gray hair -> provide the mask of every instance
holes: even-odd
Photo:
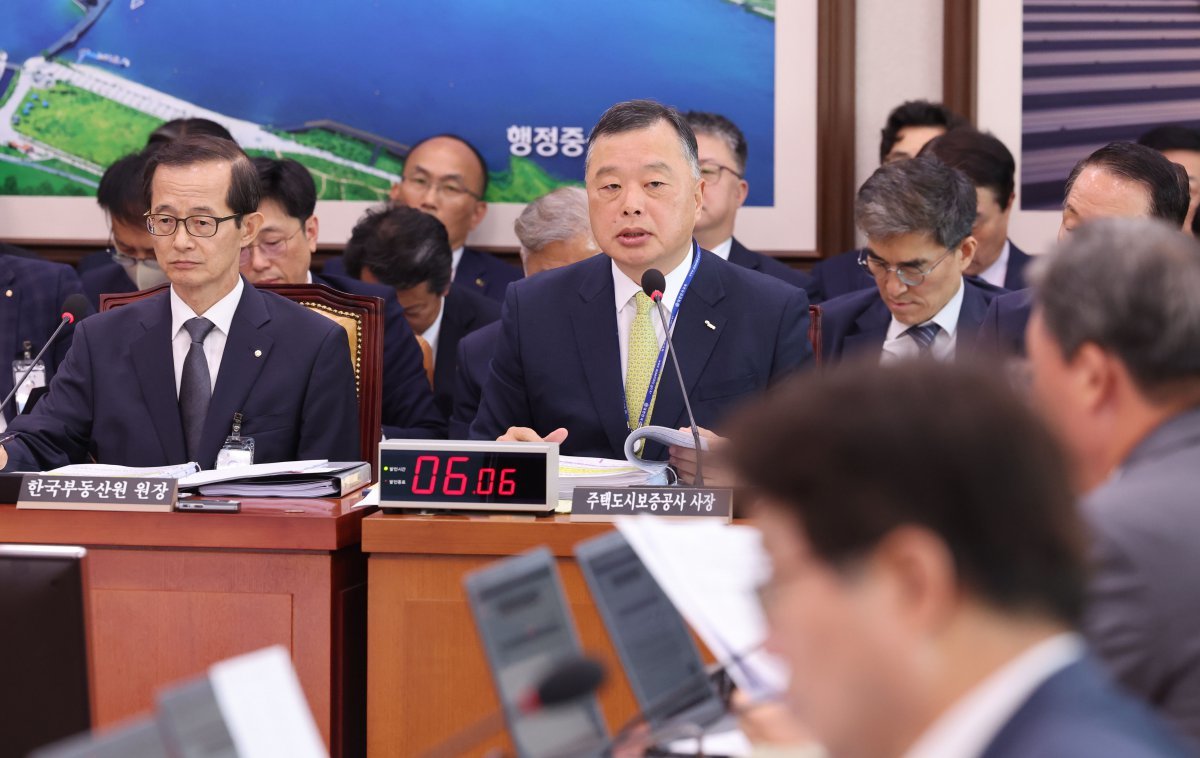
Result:
[[[860,187],[855,206],[855,221],[866,237],[881,239],[912,233],[930,235],[941,247],[954,250],[972,232],[977,212],[977,197],[974,185],[965,174],[930,157],[920,157],[883,165]]]
[[[578,187],[561,187],[544,195],[526,206],[514,224],[514,230],[520,242],[522,256],[537,253],[551,243],[570,240],[582,234],[591,236],[591,231],[586,190]]]
[[[1190,237],[1161,220],[1145,218],[1109,218],[1085,223],[1051,254],[1039,258],[1027,270],[1046,329],[1066,358],[1071,359],[1084,344],[1091,343],[1114,355],[1123,363],[1141,390],[1152,396],[1162,394],[1181,380],[1200,381],[1200,272],[1200,246]]]
[[[699,179],[700,173],[697,144],[693,130],[677,109],[651,100],[642,99],[617,103],[606,110],[589,135],[585,160],[585,172],[590,165],[592,150],[595,142],[598,138],[651,127],[662,121],[666,121],[675,131],[679,139],[681,150],[690,168],[694,179]]]

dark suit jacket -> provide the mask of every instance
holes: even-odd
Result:
[[[821,323],[823,358],[826,362],[836,362],[855,356],[880,355],[892,317],[891,312],[880,296],[878,289],[873,286],[872,290],[849,293],[822,304],[822,319]],[[977,333],[990,301],[1004,291],[981,282],[963,279],[964,295],[959,317],[956,338],[956,354],[960,355],[974,347]]]
[[[1002,727],[982,754],[981,758],[1180,758],[1197,754],[1181,738],[1160,721],[1143,705],[1115,687],[1093,659],[1087,656],[1054,674],[1039,686]]]
[[[503,334],[501,321],[495,321],[463,337],[459,342],[453,398],[453,408],[449,422],[449,435],[451,439],[469,439],[470,427],[478,411],[483,389],[497,345]]]
[[[446,420],[451,416],[454,403],[455,379],[459,344],[462,339],[475,330],[498,321],[500,317],[500,306],[494,301],[469,289],[453,284],[443,302],[444,312],[437,341],[434,369],[434,398],[438,409]]]
[[[980,326],[977,338],[978,347],[982,352],[995,356],[1025,356],[1025,334],[1032,308],[1032,293],[1029,289],[998,296],[991,301]]]
[[[39,254],[33,251],[13,245],[0,242],[0,255],[9,255],[26,258],[38,259],[42,258]]]
[[[80,277],[84,292],[91,302],[94,309],[100,311],[100,295],[115,293],[129,293],[137,290],[136,286],[122,266],[110,260],[105,264],[95,266],[81,272]]]
[[[729,262],[773,277],[799,288],[806,289],[810,286],[812,277],[803,271],[791,267],[772,257],[751,251],[733,237],[728,260]]]
[[[32,258],[4,255],[0,260],[0,400],[13,389],[12,361],[24,357],[23,343],[27,340],[31,343],[31,356],[35,356],[61,322],[62,306],[69,295],[82,293],[80,283],[74,271],[68,266]],[[46,367],[48,381],[61,365],[71,344],[75,326],[68,325],[42,359]],[[3,409],[5,418],[11,420],[16,412],[16,403],[11,401]]]
[[[561,453],[622,459],[627,434],[611,258],[598,256],[512,284],[507,293],[503,315],[502,333],[470,434],[475,439],[495,439],[511,426],[526,426],[545,434],[560,426],[570,430]],[[808,338],[808,300],[802,290],[726,262],[704,250],[702,259],[677,315],[673,339],[697,423],[717,430],[728,412],[781,377],[813,362]],[[650,423],[675,428],[687,423],[683,400],[671,366],[665,365]],[[661,457],[666,450],[647,448],[646,457]]]
[[[112,261],[111,251],[107,249],[90,253],[81,258],[76,265],[76,270],[81,274],[87,271],[102,267],[108,264],[118,265]]]
[[[390,439],[444,438],[446,433],[445,419],[435,406],[432,391],[424,371],[423,354],[392,288],[368,283],[348,277],[314,275],[313,281],[349,293],[375,296],[384,299],[384,337],[382,371],[382,433]]]
[[[1177,415],[1147,435],[1123,461],[1121,472],[1084,499],[1083,514],[1092,534],[1092,569],[1084,629],[1098,655],[1122,685],[1151,704],[1200,746],[1200,611],[1193,578],[1200,573],[1200,516],[1196,494],[1200,489],[1200,408]]]
[[[464,289],[473,291],[499,302],[503,302],[505,290],[508,284],[524,277],[522,271],[489,254],[465,247],[454,277],[453,283]],[[327,260],[321,273],[343,276],[347,275],[343,257],[338,257]]]
[[[820,303],[851,292],[875,288],[876,284],[873,278],[858,265],[860,250],[856,249],[839,254],[819,262],[812,268],[812,275],[806,289],[813,302]],[[1010,254],[1006,270],[1004,288],[1011,291],[1025,288],[1024,272],[1025,266],[1031,261],[1031,256],[1021,250],[1010,240]]]
[[[187,461],[172,358],[170,302],[165,292],[84,320],[77,327],[73,346],[46,395],[31,414],[16,418],[8,428],[20,435],[4,444],[12,470],[39,470],[85,461],[90,454],[99,462],[135,466],[177,464]],[[255,462],[318,458],[357,460],[360,454],[355,383],[344,330],[334,322],[280,296],[246,285],[232,322],[202,436],[198,464],[211,469],[236,412],[244,414],[242,435],[255,438]]]

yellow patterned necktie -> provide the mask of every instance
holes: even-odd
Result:
[[[638,421],[651,379],[660,348],[651,318],[653,302],[645,293],[638,291],[635,297],[636,314],[630,329],[627,350],[627,364],[625,388],[628,417],[628,426],[630,430],[638,428]],[[657,392],[657,385],[646,416],[647,421],[651,417]]]

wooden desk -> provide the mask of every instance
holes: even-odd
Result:
[[[545,544],[557,558],[564,588],[584,649],[605,661],[609,678],[599,697],[611,732],[637,712],[635,700],[571,550],[575,544],[613,528],[607,523],[572,523],[567,515],[544,519],[495,516],[465,517],[394,516],[376,512],[363,522],[363,550],[369,554],[367,743],[369,757],[413,756],[499,707],[462,585],[463,574],[499,559]],[[509,747],[507,736],[500,736],[481,747]]]
[[[371,508],[352,509],[360,494],[339,500],[244,500],[239,514],[79,512],[22,510],[0,504],[0,542],[77,545],[89,547],[88,571],[93,680],[93,713],[97,726],[109,725],[153,708],[155,692],[164,686],[200,674],[217,661],[277,643],[289,649],[318,726],[334,756],[360,755],[364,752],[366,565],[358,546],[363,518]]]

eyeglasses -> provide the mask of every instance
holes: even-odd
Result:
[[[214,236],[217,232],[220,224],[231,219],[240,219],[244,214],[239,213],[223,217],[216,217],[209,215],[195,215],[181,219],[167,214],[155,214],[147,212],[145,216],[147,230],[154,236],[170,236],[176,233],[179,222],[183,222],[185,229],[191,236],[205,238]]]
[[[713,162],[706,162],[701,165],[700,169],[701,177],[709,184],[714,186],[720,183],[722,176],[722,172],[728,172],[739,179],[744,178],[742,174],[724,165]]]
[[[272,260],[280,258],[287,252],[288,244],[292,239],[304,229],[303,223],[296,231],[286,237],[268,241],[257,241],[240,249],[240,265],[244,266],[249,264],[252,258],[254,249],[258,249],[263,256]]]
[[[138,263],[142,263],[152,268],[159,269],[158,261],[153,257],[141,258],[137,258],[122,252],[113,247],[111,247],[109,252],[112,260],[123,268],[130,269],[134,268]]]
[[[916,287],[921,285],[929,274],[946,258],[955,250],[949,250],[924,269],[912,264],[902,264],[898,266],[890,266],[880,259],[871,255],[868,250],[863,249],[859,254],[858,263],[864,270],[878,281],[883,279],[890,273],[894,272],[899,280],[908,287]]]
[[[437,194],[452,200],[467,196],[471,197],[477,200],[482,200],[482,196],[468,189],[458,182],[446,180],[435,182],[425,176],[418,174],[410,176],[402,176],[402,182],[416,187],[422,194],[426,192],[432,187]]]

